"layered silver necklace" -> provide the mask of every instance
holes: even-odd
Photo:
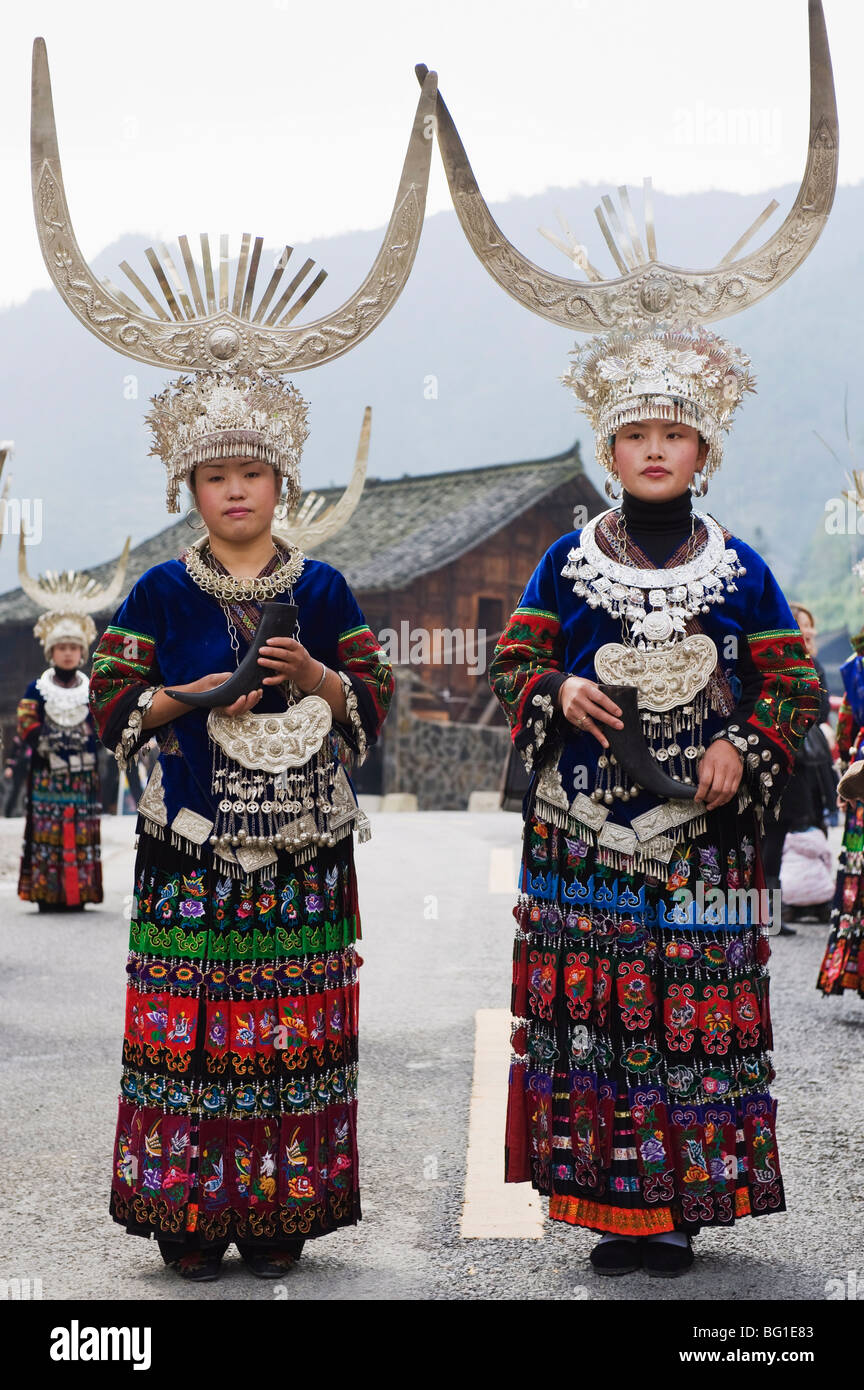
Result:
[[[616,511],[612,508],[591,520],[582,530],[578,545],[570,550],[562,575],[574,579],[573,590],[593,608],[600,606],[613,617],[621,619],[631,643],[641,650],[652,650],[673,645],[685,634],[687,622],[698,614],[708,612],[711,605],[724,602],[725,592],[737,589],[734,580],[746,572],[733,548],[727,548],[721,527],[711,516],[693,512],[693,540],[697,521],[706,526],[707,540],[701,551],[683,563],[666,569],[642,568],[617,561],[603,552],[594,536],[598,523]],[[626,528],[619,513],[619,524],[626,538]]]

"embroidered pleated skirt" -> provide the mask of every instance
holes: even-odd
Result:
[[[17,895],[24,900],[56,906],[76,907],[88,903],[100,903],[103,898],[100,855],[100,792],[96,768],[77,771],[51,769],[46,760],[34,752],[29,779],[27,810]]]
[[[512,1057],[506,1135],[506,1180],[527,1181],[549,1197],[549,1217],[601,1231],[635,1235],[731,1224],[736,1218],[785,1208],[775,1135],[767,972],[768,941],[758,925],[675,921],[673,891],[703,873],[705,886],[749,888],[758,879],[753,814],[726,807],[708,817],[708,833],[678,847],[665,882],[617,870],[584,840],[534,814],[526,820],[514,960]]]
[[[317,1236],[360,1220],[356,1130],[358,909],[351,835],[299,866],[282,853],[268,876],[256,880],[222,877],[208,856],[201,859],[142,833],[139,844],[131,931],[121,1093],[114,1156],[110,1213],[130,1232],[170,1241],[206,1244],[230,1239],[274,1245],[287,1238]]]

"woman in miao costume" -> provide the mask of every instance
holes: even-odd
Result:
[[[843,774],[838,788],[844,811],[844,828],[831,913],[831,926],[816,985],[827,996],[841,995],[849,989],[864,999],[864,633],[864,629],[851,639],[853,654],[840,666],[845,689],[836,725],[839,768]],[[850,494],[860,509],[864,509],[864,475],[858,470],[850,480],[853,489]],[[864,561],[853,567],[864,578]]]
[[[397,298],[413,262],[422,222],[431,148],[423,130],[434,106],[434,74],[421,95],[394,210],[379,256],[361,289],[338,311],[301,328],[289,324],[323,275],[292,305],[300,275],[282,291],[288,247],[256,308],[253,293],[262,242],[244,236],[230,310],[225,241],[216,303],[209,242],[202,237],[203,274],[180,239],[190,287],[183,289],[167,256],[157,275],[169,312],[150,318],[122,293],[96,284],[75,243],[63,193],[44,45],[38,40],[34,56],[34,200],[45,259],[68,304],[106,343],[150,363],[177,360],[187,372],[154,398],[148,419],[168,474],[168,509],[179,511],[179,489],[188,485],[203,524],[202,538],[181,556],[144,573],[112,620],[96,651],[91,702],[101,737],[122,763],[154,734],[161,753],[141,802],[131,933],[121,1096],[113,1165],[111,1215],[131,1233],[157,1237],[164,1259],[188,1279],[213,1279],[232,1240],[254,1274],[276,1278],[297,1261],[304,1240],[356,1223],[360,1216],[356,1122],[358,910],[352,831],[368,834],[344,765],[375,742],[392,696],[392,671],[341,573],[308,557],[274,525],[274,515],[297,508],[298,462],[306,431],[306,403],[279,370],[308,368],[347,350],[373,329]],[[256,662],[254,636],[265,602],[296,606],[294,631],[260,646],[254,689],[211,710],[187,704]],[[90,282],[103,304],[93,318],[72,283]]]
[[[18,889],[21,899],[37,903],[39,912],[82,911],[85,904],[103,902],[100,854],[100,787],[96,760],[97,738],[89,706],[89,680],[82,670],[97,634],[91,614],[106,607],[120,594],[125,575],[128,543],[110,585],[104,588],[83,572],[48,573],[36,581],[27,573],[23,533],[19,544],[19,574],[24,592],[43,610],[33,630],[49,665],[27,688],[17,708],[17,732],[22,746],[32,749],[27,778],[26,816]]]
[[[811,4],[811,68],[815,101],[805,182],[783,228],[758,252],[699,275],[659,263],[647,205],[647,256],[626,198],[606,231],[622,277],[605,283],[578,246],[571,249],[588,280],[563,279],[533,264],[508,242],[486,208],[449,111],[438,96],[438,138],[457,214],[482,264],[513,297],[551,321],[580,330],[609,329],[576,351],[566,381],[592,423],[610,497],[621,503],[551,545],[533,573],[494,653],[488,674],[532,779],[526,804],[513,979],[513,1050],[506,1131],[506,1181],[527,1182],[549,1197],[549,1217],[603,1233],[590,1258],[597,1273],[673,1276],[690,1268],[693,1232],[785,1208],[775,1129],[765,898],[737,894],[760,889],[759,825],[775,811],[796,750],[818,710],[818,682],[787,604],[762,557],[693,505],[721,462],[723,438],[751,379],[745,354],[700,325],[757,300],[806,257],[830,209],[836,175],[836,116],[821,7]],[[601,682],[616,688],[620,702],[599,691]]]

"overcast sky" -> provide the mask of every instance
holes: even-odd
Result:
[[[645,173],[670,193],[725,188],[748,192],[800,179],[805,153],[808,113],[806,0],[500,0],[315,0],[208,0],[151,0],[140,6],[110,0],[37,0],[3,10],[0,68],[0,182],[3,188],[0,305],[17,302],[48,281],[36,242],[30,201],[29,110],[31,43],[37,33],[47,39],[61,151],[72,217],[85,254],[91,257],[125,231],[168,237],[205,230],[261,233],[268,245],[382,225],[388,218],[418,92],[412,65],[420,60],[435,68],[486,197],[491,201],[582,181],[639,182]],[[856,0],[824,0],[839,103],[842,183],[864,177],[863,6]],[[450,206],[436,155],[428,211]],[[596,228],[580,229],[598,266],[609,270]]]

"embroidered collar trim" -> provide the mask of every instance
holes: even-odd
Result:
[[[89,678],[80,672],[77,684],[67,687],[57,684],[53,677],[53,669],[48,667],[36,681],[36,689],[44,701],[48,717],[56,724],[67,728],[83,722],[89,711]]]

